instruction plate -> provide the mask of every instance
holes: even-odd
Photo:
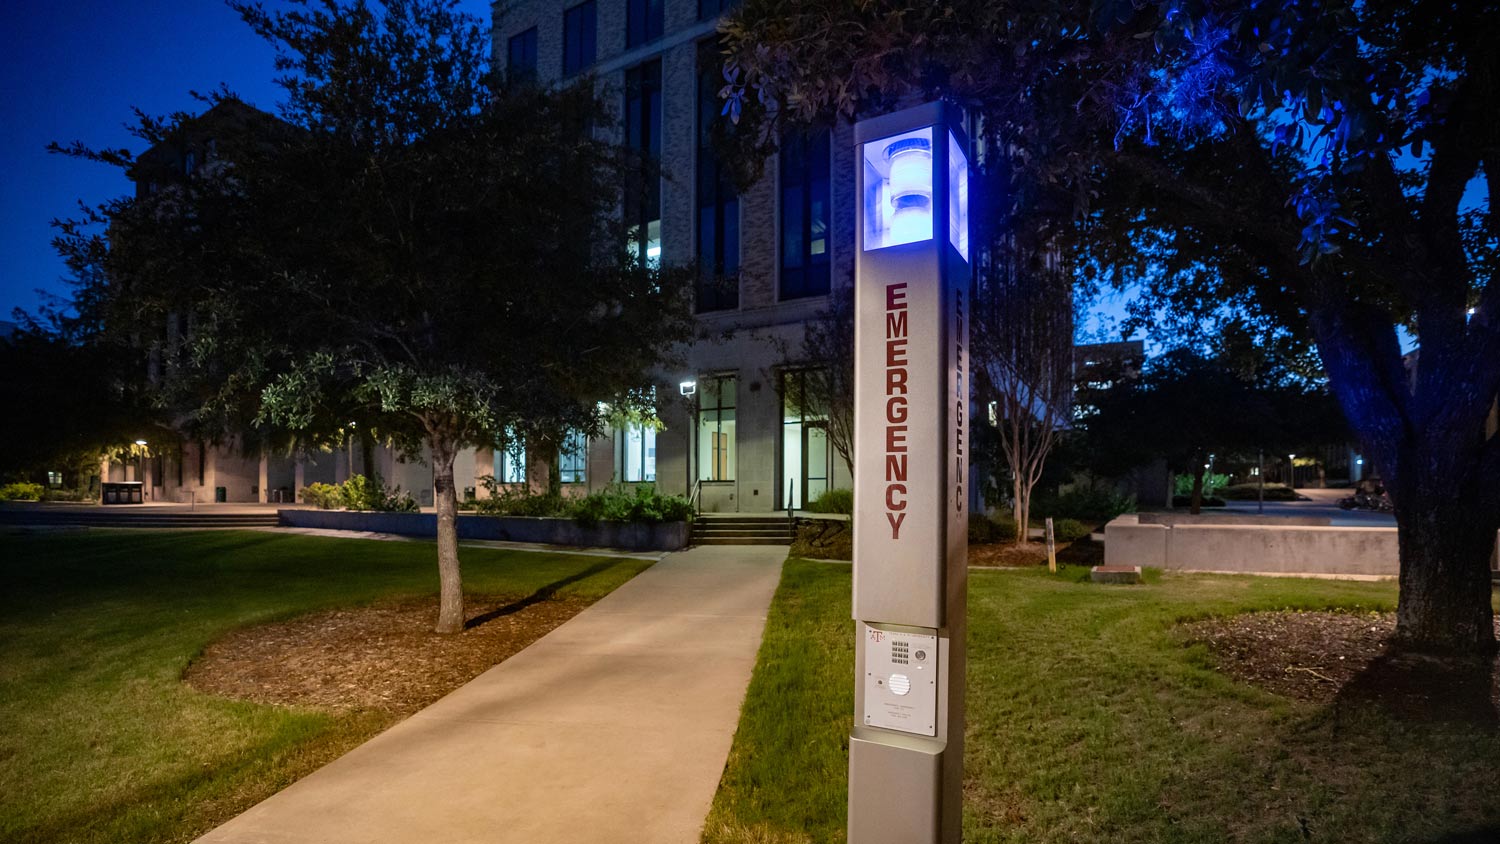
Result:
[[[862,718],[864,725],[935,737],[938,682],[938,638],[935,630],[931,634],[885,629],[877,625],[864,624],[862,632],[865,670]]]

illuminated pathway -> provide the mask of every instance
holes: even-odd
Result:
[[[707,546],[671,554],[542,639],[439,701],[203,837],[202,844],[271,844],[365,842],[589,842],[696,843],[724,766],[786,548],[770,546]]]

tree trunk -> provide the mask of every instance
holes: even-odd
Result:
[[[373,437],[367,429],[359,428],[356,434],[359,445],[362,464],[362,474],[367,480],[374,482],[377,474],[374,468],[374,444]]]
[[[1495,649],[1490,558],[1495,546],[1500,513],[1487,512],[1477,450],[1457,449],[1473,460],[1434,459],[1434,452],[1451,454],[1456,450],[1430,443],[1423,453],[1397,459],[1398,487],[1391,492],[1396,503],[1400,564],[1397,639],[1403,649],[1434,653],[1491,654]]]
[[[1013,485],[1014,504],[1013,509],[1017,527],[1016,548],[1023,548],[1029,545],[1029,526],[1031,489],[1021,477],[1019,473],[1015,473]]]
[[[1195,456],[1193,472],[1193,483],[1191,491],[1190,510],[1190,515],[1200,515],[1202,506],[1205,470],[1202,460]]]
[[[440,586],[440,609],[435,631],[439,633],[457,633],[463,630],[465,618],[463,602],[463,593],[456,527],[457,499],[454,483],[453,466],[457,448],[451,439],[439,436],[431,436],[431,445],[434,473],[434,500],[437,516],[437,543]]]

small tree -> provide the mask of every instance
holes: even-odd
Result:
[[[105,258],[110,313],[183,310],[194,317],[190,354],[176,370],[183,378],[214,374],[234,396],[254,396],[255,423],[302,431],[326,430],[354,408],[407,455],[431,459],[438,522],[439,632],[458,632],[465,623],[457,542],[454,458],[463,447],[493,445],[505,430],[601,430],[600,399],[627,406],[691,326],[686,274],[632,262],[614,215],[632,167],[625,154],[592,131],[610,115],[590,80],[549,92],[490,72],[488,26],[456,11],[454,0],[390,0],[376,7],[363,0],[293,0],[291,11],[273,13],[251,3],[230,3],[254,30],[274,44],[287,98],[281,113],[289,128],[263,143],[247,145],[227,167],[192,185],[174,203],[119,201],[100,214],[112,227]]]
[[[808,374],[804,382],[805,402],[826,412],[828,441],[838,454],[853,478],[854,394],[854,365],[853,356],[854,314],[852,286],[838,286],[830,296],[828,305],[806,324],[802,349],[803,359],[823,365]]]
[[[1058,265],[1056,252],[1016,249],[1016,240],[1008,236],[992,244],[988,258],[980,263],[972,341],[978,400],[996,402],[996,435],[1005,466],[995,468],[1009,473],[1011,508],[1018,527],[1017,546],[1028,545],[1032,495],[1041,480],[1047,460],[1069,420],[1073,387],[1073,307],[1070,280]]]

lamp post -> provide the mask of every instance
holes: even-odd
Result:
[[[957,110],[940,102],[862,121],[855,125],[857,205],[855,368],[857,406],[854,444],[857,516],[855,520],[853,608],[856,639],[855,717],[850,740],[848,840],[854,844],[933,844],[959,841],[961,829],[963,708],[965,672],[967,514],[963,486],[967,476],[969,246],[966,143]]]

